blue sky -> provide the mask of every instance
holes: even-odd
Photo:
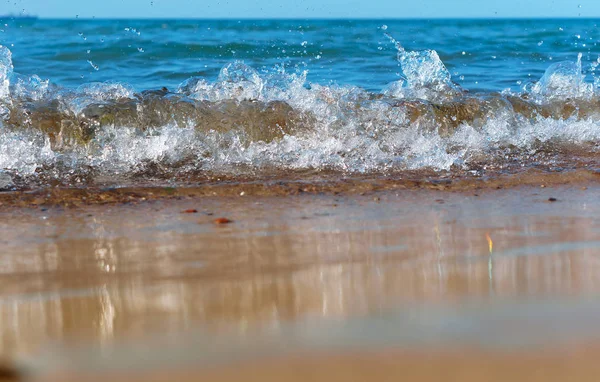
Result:
[[[327,18],[404,18],[417,17],[421,18],[448,17],[600,17],[600,0],[418,0],[304,0],[300,1],[248,0],[55,0],[0,0],[0,13],[19,13],[24,12],[42,17],[71,18],[78,16],[84,18],[158,18],[162,17],[209,18],[308,18],[312,17]]]

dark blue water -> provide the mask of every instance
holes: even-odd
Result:
[[[584,63],[598,60],[600,31],[597,27],[598,20],[411,20],[407,21],[355,20],[256,21],[180,20],[89,20],[39,20],[33,21],[5,20],[0,43],[12,49],[15,71],[24,74],[34,74],[61,85],[72,86],[95,81],[122,81],[141,89],[176,86],[191,76],[203,76],[214,80],[225,63],[238,59],[258,69],[270,69],[282,65],[291,70],[308,70],[308,82],[324,84],[334,83],[355,85],[368,90],[377,91],[398,78],[399,69],[395,48],[384,35],[381,26],[386,25],[387,31],[409,50],[435,49],[457,83],[470,90],[500,90],[519,87],[518,83],[540,78],[550,63],[563,60],[575,60],[578,53],[583,53]],[[97,66],[97,71],[88,61]]]
[[[308,172],[396,174],[437,172],[457,176],[486,176],[493,172],[508,173],[531,167],[547,171],[561,171],[588,166],[595,172],[600,166],[600,79],[597,75],[600,34],[596,20],[262,20],[11,20],[1,23],[0,45],[0,179],[55,179],[69,185],[73,175],[85,184],[96,179],[145,179],[156,177],[191,180],[210,174],[248,177]]]

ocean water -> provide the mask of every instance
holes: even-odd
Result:
[[[3,19],[0,26],[0,181],[13,188],[26,188],[41,184],[83,185],[113,181],[122,185],[155,179],[194,181],[214,177],[259,178],[276,174],[302,176],[306,174],[392,174],[396,176],[462,176],[479,177],[534,168],[555,172],[584,167],[597,170],[600,138],[600,57],[598,20],[113,20],[41,20]]]

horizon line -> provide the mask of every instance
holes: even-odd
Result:
[[[527,17],[523,16],[478,16],[464,17],[458,16],[448,17],[440,16],[424,17],[420,16],[410,17],[322,17],[318,16],[304,17],[134,17],[126,17],[122,16],[110,17],[52,17],[40,16],[32,14],[18,15],[12,15],[0,15],[0,19],[27,20],[25,19],[67,21],[116,20],[163,21],[172,21],[176,20],[189,21],[308,21],[312,20],[319,21],[410,21],[414,20],[418,21],[441,20],[481,20],[485,21],[536,20],[600,20],[600,15],[596,16],[531,16]]]

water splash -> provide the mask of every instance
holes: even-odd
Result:
[[[438,99],[442,96],[453,94],[459,91],[459,87],[451,80],[451,75],[435,50],[408,51],[392,36],[386,32],[384,34],[395,46],[397,50],[397,58],[402,70],[402,75],[403,79],[394,83],[388,87],[387,93],[399,98],[409,96],[425,99]]]
[[[0,99],[8,97],[10,93],[9,89],[10,81],[13,72],[12,55],[11,51],[7,47],[0,45]]]
[[[63,92],[59,93],[57,98],[63,100],[66,104],[65,106],[75,114],[81,114],[86,107],[95,104],[101,104],[107,102],[118,100],[126,100],[134,98],[135,91],[130,85],[114,82],[107,82],[103,83],[90,83],[79,86],[74,92]]]
[[[585,82],[585,76],[582,72],[582,54],[578,53],[577,62],[565,61],[552,64],[546,71],[541,79],[532,86],[532,93],[537,96],[542,96],[544,100],[552,100],[557,99],[561,100],[569,98],[589,98],[594,95],[593,85]]]
[[[194,99],[216,102],[226,100],[234,100],[241,101],[245,100],[274,101],[289,101],[294,99],[298,92],[301,92],[306,82],[307,71],[299,73],[287,73],[284,68],[280,67],[261,75],[253,68],[238,60],[223,66],[215,83],[209,83],[205,78],[194,77],[185,81],[178,87],[177,92]]]
[[[44,99],[48,94],[50,90],[50,84],[48,79],[44,80],[39,77],[40,76],[34,75],[28,77],[17,75],[17,81],[15,85],[14,84],[13,94],[15,98],[21,98],[23,99],[28,98],[32,100],[37,101]]]
[[[40,176],[63,179],[72,174],[83,173],[101,177],[161,176],[175,179],[203,173],[253,176],[280,171],[332,170],[348,173],[379,173],[391,171],[424,170],[469,172],[481,168],[536,164],[542,159],[550,167],[555,156],[562,153],[597,154],[600,138],[600,101],[582,74],[581,55],[576,63],[559,63],[551,66],[530,91],[519,94],[468,94],[453,83],[450,74],[434,50],[408,51],[394,39],[404,78],[378,94],[353,86],[308,84],[306,80],[307,71],[288,73],[282,66],[260,72],[241,61],[234,61],[224,66],[214,82],[198,76],[185,81],[174,92],[164,89],[137,92],[129,85],[117,83],[91,83],[72,89],[61,88],[35,76],[27,77],[13,74],[9,49],[3,50],[2,76],[7,82],[0,104],[5,110],[2,115],[3,126],[0,130],[0,170],[26,177]]]

